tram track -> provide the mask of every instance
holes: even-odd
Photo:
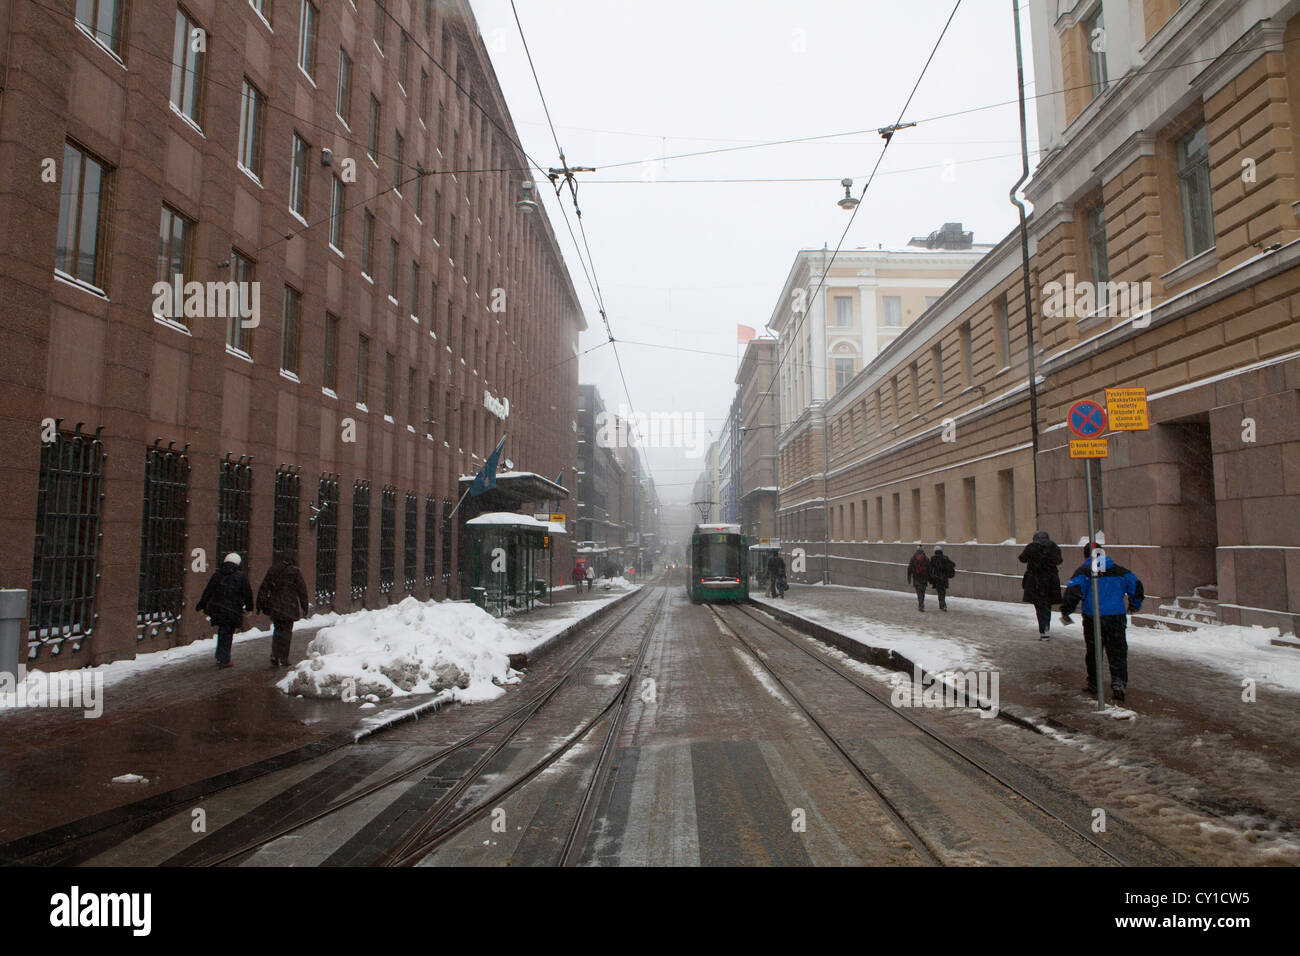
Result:
[[[746,608],[737,605],[734,610],[753,624],[776,636],[808,658],[850,684],[885,710],[906,722],[1000,788],[1033,808],[1051,821],[1053,826],[1063,828],[1074,838],[1083,841],[1118,866],[1131,866],[1131,862],[1099,841],[1085,828],[1077,826],[948,737],[912,715],[892,705],[888,698],[831,659],[816,653]],[[852,756],[844,742],[821,720],[814,715],[803,697],[791,687],[753,643],[712,604],[709,608],[717,621],[780,686],[795,705],[864,782],[884,811],[927,862],[946,865],[943,852],[907,821],[901,809],[871,777],[868,771]]]
[[[649,598],[652,589],[647,588],[614,620],[605,626],[548,687],[483,727],[409,766],[391,773],[318,811],[249,840],[236,847],[199,860],[195,866],[219,866],[239,859],[416,775],[465,750],[494,732],[506,728],[506,732],[453,788],[449,793],[426,812],[415,826],[423,833],[442,834],[440,841],[451,834],[434,828],[497,754],[586,666],[595,654]],[[608,706],[565,747],[566,752],[607,710]],[[398,857],[390,852],[380,861],[389,866],[398,862]],[[662,597],[654,619],[662,612]],[[464,820],[457,830],[472,821]],[[558,753],[550,762],[563,755]]]

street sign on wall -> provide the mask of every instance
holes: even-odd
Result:
[[[1069,458],[1074,459],[1096,459],[1108,457],[1108,441],[1104,438],[1099,439],[1070,439],[1069,444]]]
[[[1129,388],[1106,388],[1107,416],[1110,428],[1118,431],[1149,430],[1149,418],[1146,391],[1145,387],[1131,387]]]
[[[1067,426],[1078,438],[1089,439],[1098,437],[1106,430],[1107,420],[1107,414],[1100,404],[1091,400],[1081,400],[1072,405],[1067,415]]]

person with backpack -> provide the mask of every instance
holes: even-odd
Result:
[[[297,563],[297,551],[291,548],[282,551],[265,576],[259,588],[257,598],[257,610],[271,618],[273,625],[271,663],[273,667],[288,666],[294,623],[308,613],[309,603],[305,582]]]
[[[247,575],[241,568],[242,558],[237,552],[227,554],[219,569],[212,574],[196,606],[196,610],[207,614],[211,624],[217,627],[216,662],[218,669],[232,667],[231,654],[234,632],[243,626],[243,613],[254,609],[253,597]]]
[[[1094,657],[1093,614],[1099,612],[1102,642],[1110,673],[1113,700],[1122,703],[1125,699],[1128,680],[1126,630],[1128,613],[1140,611],[1145,596],[1142,582],[1128,569],[1118,565],[1093,542],[1085,550],[1085,563],[1079,567],[1068,581],[1061,609],[1062,624],[1072,624],[1070,614],[1078,606],[1082,605],[1082,615],[1087,683],[1083,692],[1094,696],[1097,691],[1097,662]],[[1099,607],[1093,608],[1092,579],[1096,575]]]
[[[946,593],[951,579],[956,573],[955,563],[943,552],[942,548],[936,546],[929,563],[929,582],[936,589],[940,610],[946,612]]]
[[[1042,530],[1035,532],[1032,540],[1021,553],[1018,560],[1027,566],[1022,579],[1023,602],[1034,604],[1038,623],[1040,640],[1048,641],[1053,605],[1061,605],[1061,586],[1058,569],[1064,560],[1059,546]]]
[[[768,596],[772,598],[783,598],[785,587],[786,566],[783,558],[779,552],[773,552],[767,563],[768,589]]]
[[[916,590],[918,602],[918,610],[924,612],[925,594],[929,579],[929,560],[920,544],[907,566],[907,580]]]

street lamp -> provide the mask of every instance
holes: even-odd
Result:
[[[852,178],[845,178],[840,182],[845,191],[844,197],[838,201],[838,205],[843,209],[849,212],[859,205],[859,200],[851,195],[851,190],[853,183]]]

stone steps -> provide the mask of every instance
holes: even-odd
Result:
[[[1130,619],[1133,626],[1160,628],[1184,632],[1220,623],[1217,596],[1218,590],[1216,584],[1195,587],[1192,595],[1179,595],[1172,603],[1159,605],[1155,613],[1140,613],[1132,615]]]

